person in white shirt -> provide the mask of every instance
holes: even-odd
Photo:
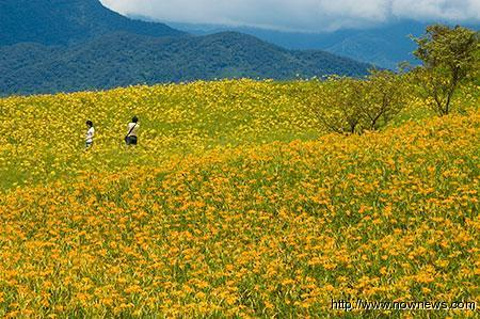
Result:
[[[128,130],[125,139],[127,145],[137,145],[138,141],[138,130],[139,128],[138,117],[134,116],[132,119],[131,123],[128,124]]]
[[[95,129],[92,121],[88,120],[86,123],[88,130],[86,136],[86,149],[90,148],[93,144],[93,140],[95,133]]]

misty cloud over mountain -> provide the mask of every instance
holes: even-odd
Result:
[[[148,16],[157,19],[168,21],[195,23],[207,23],[251,26],[282,30],[309,31],[315,32],[341,29],[346,28],[359,28],[398,19],[408,18],[423,21],[476,22],[480,21],[480,0],[334,0],[231,0],[225,1],[207,0],[102,0],[102,3],[110,8],[123,14],[131,14]]]

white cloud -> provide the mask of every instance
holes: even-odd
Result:
[[[429,19],[431,18],[451,20],[480,20],[480,0],[421,0],[423,1],[415,0],[394,0],[392,3],[392,14],[404,17],[412,17],[418,19]]]
[[[480,0],[134,0],[101,0],[104,5],[123,14],[139,14],[152,17],[164,21],[242,25],[281,29],[319,31],[347,27],[357,27],[367,24],[383,22],[395,17],[400,18],[410,18],[422,20],[480,21]]]

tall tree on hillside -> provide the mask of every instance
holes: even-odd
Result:
[[[358,105],[363,120],[365,129],[372,131],[376,130],[385,125],[394,117],[405,108],[407,94],[403,75],[394,73],[386,70],[379,71],[373,70],[371,74],[364,83],[364,101]]]
[[[311,93],[311,98],[308,103],[308,107],[322,128],[328,131],[344,134],[351,134],[377,130],[388,124],[404,108],[406,101],[407,90],[403,76],[386,70],[377,71],[373,70],[369,76],[363,79],[331,77],[328,81],[323,82],[319,88]]]
[[[479,63],[480,37],[478,32],[459,26],[453,28],[443,25],[434,25],[428,27],[424,36],[414,39],[419,48],[414,52],[415,56],[423,62],[423,67],[416,70],[421,82],[423,86],[424,92],[430,103],[433,109],[441,115],[446,115],[450,112],[452,98],[460,84],[473,78]]]
[[[331,77],[330,79],[322,84],[319,90],[315,92],[315,96],[309,105],[309,109],[319,122],[322,128],[332,132],[343,134],[352,134],[359,131],[362,119],[362,115],[359,109],[359,105],[363,104],[365,82],[359,79],[335,77]]]

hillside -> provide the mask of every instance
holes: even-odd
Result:
[[[186,33],[171,28],[163,24],[133,20],[120,15],[106,8],[97,0],[0,0],[0,46],[10,45],[25,42],[31,42],[49,45],[63,45],[81,42],[109,33],[122,31],[137,34],[153,36],[180,36]]]
[[[42,93],[102,89],[141,83],[153,84],[155,83],[189,81],[200,79],[231,78],[247,77],[252,78],[292,79],[299,76],[303,78],[319,77],[330,74],[357,76],[365,75],[372,66],[319,51],[291,51],[269,44],[251,36],[230,32],[200,37],[179,37],[157,38],[127,33],[112,33],[93,40],[69,47],[48,47],[37,44],[20,44],[12,46],[0,47],[0,95]]]
[[[427,112],[421,101],[414,100],[399,123],[380,132],[349,136],[324,134],[304,108],[315,90],[323,89],[320,82],[259,82],[244,80],[174,85],[132,87],[97,93],[90,92],[0,99],[0,221],[0,317],[112,317],[139,318],[164,317],[345,318],[414,317],[443,318],[452,313],[460,318],[475,317],[478,301],[480,220],[478,214],[480,178],[478,137],[480,133],[480,87],[462,88],[454,103],[467,109],[463,115],[421,118],[414,114]],[[401,302],[400,310],[365,310],[361,307],[350,311],[332,309],[332,300],[347,294],[371,302]],[[133,113],[141,117],[140,144],[134,149],[122,145],[126,124]],[[97,132],[93,148],[84,152],[85,119],[93,119]],[[436,311],[416,310],[424,300],[431,301]],[[462,308],[452,310],[460,299]]]

